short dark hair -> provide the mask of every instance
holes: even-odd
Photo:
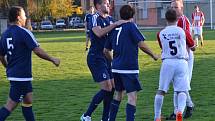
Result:
[[[171,8],[167,10],[165,14],[165,17],[168,22],[176,22],[177,18],[177,15],[175,10]]]
[[[194,6],[195,9],[200,7],[197,5]]]
[[[131,6],[129,5],[125,5],[121,7],[120,11],[120,15],[121,19],[126,20],[130,19],[131,17],[132,19],[135,13],[135,9]]]
[[[96,6],[97,4],[101,5],[103,1],[104,0],[94,0],[94,5],[96,9]]]
[[[10,23],[11,22],[17,22],[18,21],[17,17],[20,15],[21,9],[24,9],[22,7],[18,6],[12,6],[9,11],[8,18]]]

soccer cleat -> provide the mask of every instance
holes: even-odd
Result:
[[[176,120],[176,116],[174,112],[168,117],[166,117],[166,120]]]
[[[183,119],[182,112],[178,112],[176,116],[176,121],[183,121]]]
[[[91,121],[91,117],[89,116],[84,116],[84,113],[80,118],[81,121]]]
[[[205,46],[204,45],[202,41],[200,44],[201,44],[201,47]]]
[[[161,119],[160,118],[156,118],[155,121],[161,121]]]
[[[185,119],[191,117],[192,115],[192,113],[194,109],[194,107],[189,107],[187,106],[184,116],[183,116]]]

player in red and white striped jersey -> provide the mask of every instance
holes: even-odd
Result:
[[[198,47],[198,39],[202,40],[201,41],[201,46],[203,46],[203,38],[202,31],[202,27],[204,24],[205,20],[204,13],[201,11],[200,10],[199,6],[197,5],[193,8],[195,8],[194,12],[192,14],[192,24],[194,32],[194,37],[197,45]]]

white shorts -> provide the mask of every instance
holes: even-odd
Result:
[[[198,27],[193,27],[194,35],[200,35],[198,36],[202,35],[202,26]]]
[[[189,76],[188,69],[188,62],[186,60],[182,59],[164,59],[162,63],[160,73],[159,85],[159,89],[157,90],[163,90],[161,91],[167,92],[169,88],[169,86],[171,82],[173,83],[174,91],[188,91],[190,88],[190,83],[188,79],[188,74]]]

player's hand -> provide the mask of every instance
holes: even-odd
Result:
[[[152,57],[156,62],[160,57],[160,55],[155,55]]]
[[[60,64],[60,59],[56,58],[52,58],[53,65],[54,64],[57,68]]]

